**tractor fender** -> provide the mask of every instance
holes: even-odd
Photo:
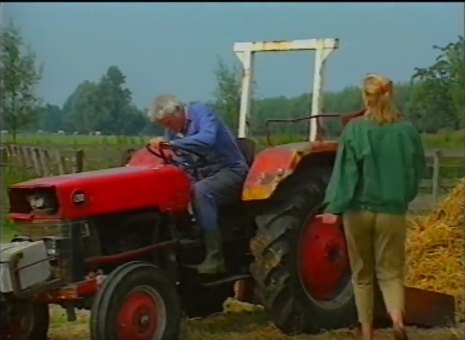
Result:
[[[248,201],[269,199],[280,183],[294,172],[299,164],[302,160],[317,154],[326,153],[335,153],[337,150],[337,141],[317,141],[315,142],[304,142],[285,144],[272,147],[264,150],[257,154],[246,178],[242,193],[242,201]]]

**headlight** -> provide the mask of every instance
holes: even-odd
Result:
[[[26,196],[26,200],[27,200],[31,208],[33,213],[40,215],[44,215],[53,214],[57,211],[58,207],[56,197],[53,192],[52,192],[48,191],[36,191],[33,193]]]

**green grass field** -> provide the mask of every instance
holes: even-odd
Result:
[[[78,147],[93,146],[97,145],[104,146],[121,146],[128,147],[143,146],[150,138],[150,136],[101,136],[71,135],[45,134],[21,134],[17,136],[17,144],[26,145],[49,146]],[[426,148],[464,149],[465,131],[460,131],[445,132],[432,135],[424,134],[422,137]],[[273,134],[272,141],[277,144],[280,144],[304,139],[304,136],[297,136],[282,134]],[[266,145],[266,140],[264,136],[251,136],[256,140],[259,145]],[[1,143],[12,143],[12,136],[8,134],[1,136]]]
[[[218,316],[202,320],[186,320],[183,325],[183,340],[241,340],[316,339],[326,340],[335,339],[356,339],[356,333],[351,330],[342,330],[315,336],[286,337],[275,328],[263,313],[249,315],[239,314]],[[78,136],[48,135],[18,135],[17,144],[33,146],[50,147],[61,149],[80,148],[84,150],[85,157],[84,162],[85,170],[119,166],[121,159],[121,154],[125,149],[143,147],[150,137]],[[53,308],[50,340],[66,340],[79,337],[83,339],[88,339],[88,312],[79,312],[78,322],[70,323],[66,321],[64,311],[58,308]],[[453,132],[455,133],[427,136],[423,136],[425,148],[464,149],[464,132]],[[0,205],[1,211],[5,214],[7,207],[7,200],[6,189],[8,185],[28,179],[33,176],[30,171],[17,168],[2,167],[1,201]],[[423,330],[411,329],[412,339],[424,340],[443,339],[464,339],[463,325],[455,328],[432,330]],[[14,233],[14,226],[4,221],[1,236],[4,241]],[[380,330],[377,334],[377,339],[392,339],[389,331]],[[274,141],[280,142],[293,140],[292,136],[275,136]],[[463,159],[452,161],[459,165],[463,165]],[[8,135],[2,142],[11,142]],[[264,144],[262,137],[258,143]]]
[[[58,146],[75,147],[97,145],[123,145],[125,146],[142,145],[148,141],[149,137],[119,136],[104,136],[70,135],[48,134],[21,134],[17,136],[16,144],[23,145],[51,146],[49,145]],[[2,143],[13,143],[12,135],[7,134],[7,135],[2,136]]]

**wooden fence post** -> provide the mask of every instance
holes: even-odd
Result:
[[[60,151],[61,150],[55,149],[54,151],[55,159],[57,163],[57,168],[59,176],[60,175],[66,174],[67,172],[64,158]]]
[[[19,158],[19,162],[21,167],[25,167],[26,162],[24,154],[24,150],[22,146],[18,146],[18,150],[17,157]]]
[[[14,158],[16,156],[17,152],[17,145],[11,145],[11,154]]]
[[[75,152],[74,163],[73,172],[75,173],[79,173],[83,171],[83,163],[84,153],[82,149],[77,149]]]
[[[11,158],[13,156],[12,149],[12,145],[8,144],[7,143],[6,147],[8,158]]]
[[[50,162],[49,161],[49,154],[47,149],[39,149],[39,162],[41,169],[41,176],[46,177],[50,175],[49,166]]]
[[[440,166],[440,150],[436,149],[434,149],[433,154],[433,163],[432,184],[432,196],[434,204],[437,204],[439,197]]]
[[[39,150],[38,148],[30,148],[34,169],[36,175],[41,176],[41,169],[39,157],[40,157]]]
[[[6,166],[8,161],[8,153],[6,148],[2,146],[0,148],[0,162],[2,166]]]
[[[22,165],[23,173],[26,169],[30,169],[32,166],[32,161],[29,155],[28,151],[26,147],[21,147],[21,158],[23,162],[21,165]]]

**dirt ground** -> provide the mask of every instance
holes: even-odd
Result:
[[[295,340],[330,340],[357,339],[357,335],[355,331],[349,330],[341,330],[320,335],[286,336],[276,329],[266,317],[265,313],[257,313],[253,314],[239,314],[219,315],[200,320],[188,320],[184,321],[182,329],[182,340]],[[88,339],[88,312],[78,312],[78,321],[71,323],[67,323],[64,310],[57,308],[52,308],[52,322],[49,337],[50,340]],[[464,339],[464,324],[456,328],[444,329],[421,329],[409,328],[409,334],[413,340],[447,340]],[[390,330],[378,330],[376,333],[376,339],[383,340],[393,339]]]

